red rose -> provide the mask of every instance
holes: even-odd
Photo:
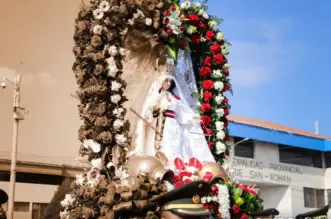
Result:
[[[189,179],[185,179],[187,180],[184,180],[184,184],[188,184],[192,182],[193,181]]]
[[[224,154],[225,156],[229,156],[229,151],[227,150],[225,150]]]
[[[221,50],[221,46],[218,44],[217,43],[213,44],[210,48],[210,51],[215,54],[216,53],[217,53]]]
[[[208,128],[207,127],[204,131],[204,135],[209,136],[213,134],[212,129]]]
[[[173,34],[173,30],[170,28],[168,28],[167,31],[168,34],[171,35]]]
[[[183,182],[181,181],[177,181],[175,184],[175,188],[177,188],[181,186],[182,184],[183,186]]]
[[[176,174],[173,178],[173,181],[176,182],[180,180],[180,177],[177,175]]]
[[[209,40],[213,40],[215,37],[215,33],[212,31],[207,31],[206,35],[206,39]]]
[[[196,44],[200,42],[201,36],[200,34],[193,34],[193,36],[192,34],[190,38],[192,42],[192,43]]]
[[[222,214],[220,213],[218,213],[217,216],[217,218],[222,218]]]
[[[225,92],[229,90],[229,85],[227,84],[225,84],[223,90],[223,92]]]
[[[207,56],[204,61],[205,64],[209,66],[211,66],[212,62],[212,58],[209,56]]]
[[[170,16],[171,14],[170,10],[166,10],[164,13],[165,16]]]
[[[213,61],[214,61],[218,64],[220,65],[224,63],[224,58],[222,54],[218,54],[213,56]]]
[[[244,213],[245,214],[241,214],[243,215],[239,218],[242,219],[249,219],[249,216],[248,215]]]
[[[203,89],[207,90],[214,89],[214,82],[211,80],[204,80],[203,83]]]
[[[226,135],[223,140],[226,142],[230,140],[230,139],[229,135]]]
[[[223,108],[224,112],[225,117],[226,116],[230,114],[229,113],[228,108]]]
[[[210,126],[211,120],[212,119],[208,116],[202,116],[201,118],[200,125],[205,126]]]
[[[236,214],[240,213],[241,209],[240,206],[236,205],[235,204],[232,208],[232,209],[234,213],[235,214]]]
[[[198,24],[200,20],[198,16],[194,14],[190,14],[186,15],[186,17],[190,22],[193,26],[194,25]]]
[[[229,101],[227,97],[225,96],[224,95],[223,103],[227,104]]]
[[[209,141],[208,144],[210,150],[213,150],[214,148],[214,143],[211,141]]]
[[[211,191],[213,192],[217,192],[218,191],[218,187],[216,186],[211,186]]]
[[[211,68],[210,68],[207,66],[203,66],[200,70],[200,75],[204,77],[205,77],[209,76],[212,72]]]
[[[202,112],[206,113],[210,111],[211,109],[211,105],[208,103],[203,103],[201,107]]]
[[[205,102],[209,102],[212,98],[212,93],[208,91],[207,90],[204,94],[204,100]]]
[[[164,22],[164,24],[168,25],[170,21],[167,17]]]
[[[191,177],[192,175],[192,173],[184,171],[180,173],[179,176],[181,178],[185,177],[183,176]]]
[[[224,127],[226,127],[227,129],[228,125],[228,120],[225,116],[223,123],[224,121]]]
[[[176,5],[175,4],[171,4],[169,7],[170,9],[175,10],[176,10]]]
[[[186,48],[187,46],[187,42],[183,41],[181,42],[180,43],[180,47],[182,48]]]
[[[224,71],[224,74],[227,78],[228,77],[230,73],[228,72],[230,71],[226,71],[225,73]]]
[[[205,30],[206,28],[206,24],[205,24],[202,22],[200,22],[199,25],[200,30]]]

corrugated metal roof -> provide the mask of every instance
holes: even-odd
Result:
[[[329,137],[302,130],[285,126],[278,124],[261,120],[254,119],[240,116],[230,115],[227,117],[229,121],[236,123],[239,123],[258,127],[268,129],[280,131],[299,135],[316,138],[331,140],[331,137]]]

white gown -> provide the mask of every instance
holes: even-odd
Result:
[[[178,157],[183,160],[187,160],[193,157],[198,159],[199,161],[204,162],[204,161],[215,162],[213,155],[211,153],[202,130],[199,124],[192,119],[197,116],[189,107],[183,104],[179,98],[175,96],[168,92],[162,93],[160,99],[158,103],[155,107],[160,108],[161,112],[165,110],[169,110],[165,114],[165,118],[160,151],[164,153],[168,159],[170,166],[173,164],[173,160]],[[170,111],[170,117],[166,116]],[[172,118],[173,114],[175,118]]]

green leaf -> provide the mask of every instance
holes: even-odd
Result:
[[[170,56],[175,60],[177,60],[177,48],[172,48],[168,45],[167,44],[167,49]]]

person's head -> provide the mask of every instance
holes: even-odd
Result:
[[[172,92],[173,90],[176,86],[175,82],[171,77],[167,77],[167,79],[166,77],[162,84],[162,86],[160,90],[160,92],[163,91],[167,91]]]

